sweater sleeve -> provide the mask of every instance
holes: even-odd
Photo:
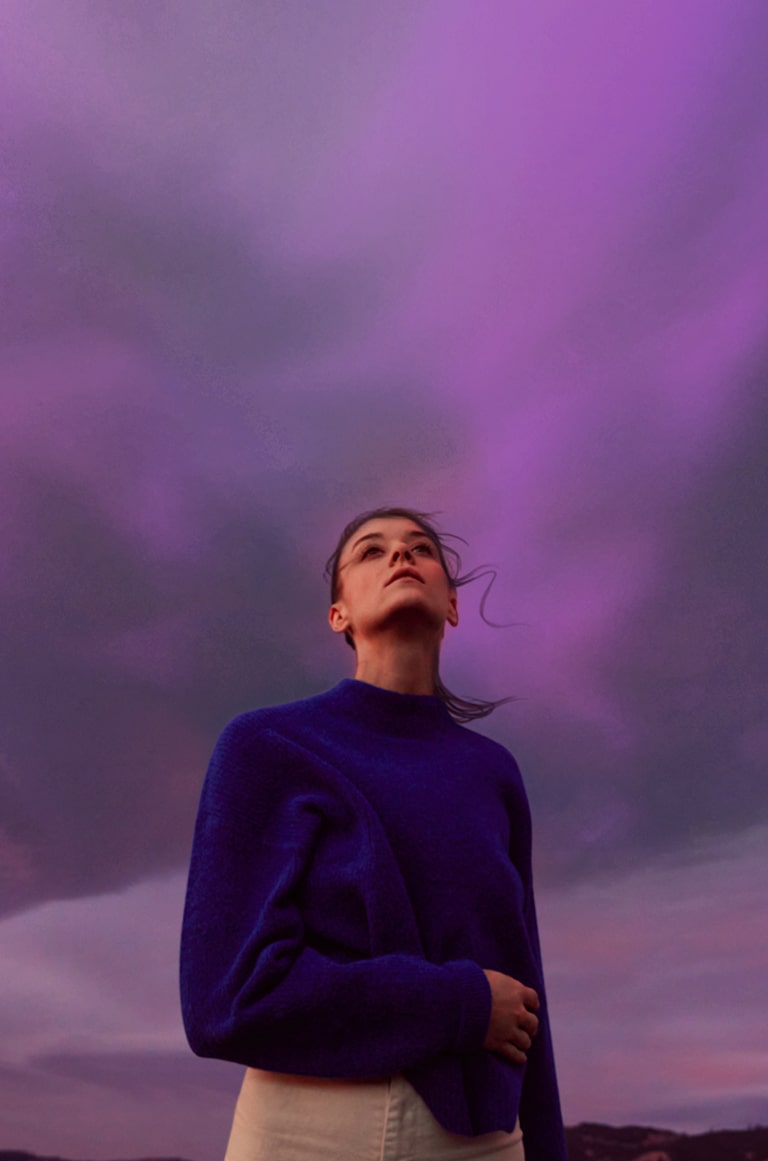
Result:
[[[525,1141],[526,1155],[534,1161],[567,1161],[568,1155],[560,1102],[543,969],[531,870],[525,886],[525,918],[531,944],[539,971],[540,1027],[528,1054],[519,1115]]]
[[[246,713],[231,721],[219,738],[210,761],[198,808],[181,933],[180,978],[182,1016],[193,1052],[275,1072],[331,1077],[380,1078],[416,1065],[439,1053],[461,1053],[481,1047],[490,1021],[492,993],[481,967],[469,959],[433,964],[420,955],[397,950],[371,956],[365,929],[371,887],[370,820],[345,798],[343,780],[336,787],[325,763],[297,759],[297,750],[272,730],[255,727]],[[324,918],[306,901],[324,897],[336,903]],[[341,940],[348,909],[352,940]],[[387,883],[378,879],[374,886],[386,891]]]

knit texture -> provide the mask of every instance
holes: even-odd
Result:
[[[438,696],[403,694],[347,677],[326,692],[290,703],[247,711],[230,720],[216,743],[204,781],[195,828],[181,935],[180,981],[182,1017],[193,1052],[275,1072],[321,1077],[383,1079],[396,1072],[404,1075],[447,1131],[472,1136],[513,1128],[519,1112],[527,1161],[567,1161],[543,977],[531,874],[531,823],[528,801],[517,762],[503,745],[455,722]],[[493,1004],[484,968],[504,972],[537,990],[539,1027],[525,1065],[515,1064],[483,1048]]]

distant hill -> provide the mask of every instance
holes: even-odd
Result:
[[[566,1138],[570,1161],[768,1161],[768,1127],[756,1126],[741,1130],[714,1130],[702,1134],[690,1135],[652,1127],[636,1126],[615,1127],[598,1123],[582,1123],[574,1127],[566,1128]]]
[[[14,1150],[0,1150],[0,1161],[72,1161],[72,1159],[64,1159],[58,1156],[45,1156],[34,1154],[29,1152]],[[136,1159],[136,1161],[185,1161],[185,1159],[165,1157],[166,1158],[146,1158]],[[120,1161],[127,1161],[127,1159],[121,1158]]]
[[[583,1123],[565,1129],[570,1161],[768,1161],[768,1127],[756,1126],[741,1130],[714,1130],[703,1134],[691,1135],[645,1126],[616,1127],[598,1123]],[[24,1151],[0,1150],[0,1161],[75,1161],[58,1157],[41,1156]],[[138,1158],[136,1161],[184,1161],[183,1158]]]

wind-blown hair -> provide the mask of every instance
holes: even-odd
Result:
[[[444,571],[452,588],[457,588],[493,571],[493,577],[481,601],[480,614],[484,621],[483,612],[485,601],[496,574],[492,569],[478,575],[479,566],[464,576],[460,576],[461,560],[458,552],[444,542],[444,538],[457,539],[467,543],[463,538],[449,533],[439,533],[430,521],[434,513],[422,513],[405,507],[381,507],[361,513],[346,525],[335,549],[326,562],[323,575],[330,580],[332,605],[340,597],[340,585],[338,573],[339,560],[344,546],[359,527],[370,520],[378,518],[397,517],[407,518],[420,526],[435,546]],[[454,720],[460,723],[484,717],[488,715],[501,704],[521,699],[512,696],[493,701],[462,698],[452,693],[442,682],[436,668],[434,683],[434,693],[443,701]],[[354,637],[346,630],[344,636],[348,645],[355,650]],[[454,557],[455,571],[450,570],[446,561],[446,553]],[[491,627],[509,627],[506,625],[499,625],[486,621]]]

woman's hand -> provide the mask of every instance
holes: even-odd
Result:
[[[483,969],[492,991],[492,1011],[487,1035],[483,1046],[490,1051],[496,1052],[513,1062],[525,1064],[527,1060],[526,1052],[530,1047],[539,1025],[538,1017],[534,1014],[540,1006],[536,991],[510,976],[497,971]]]

